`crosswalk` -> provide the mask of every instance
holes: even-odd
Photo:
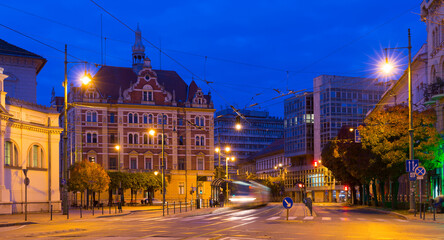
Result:
[[[336,217],[338,218],[330,217],[324,217],[304,216],[293,216],[288,218],[288,220],[292,220],[313,221],[322,221],[326,222],[333,221],[342,221],[344,222],[349,221],[353,221],[374,222],[385,222],[390,221],[401,222],[406,223],[404,222],[409,222],[408,220],[398,219],[390,219],[370,218],[350,218]],[[286,220],[286,216],[276,216],[268,218],[267,217],[266,221],[273,221]]]

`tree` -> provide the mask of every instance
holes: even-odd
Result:
[[[69,191],[81,191],[81,198],[83,198],[83,192],[86,190],[94,192],[99,192],[107,190],[110,182],[110,178],[104,169],[98,164],[86,160],[80,161],[71,166],[70,171],[70,178],[68,183],[68,187]]]
[[[394,184],[392,188],[392,208],[397,208],[397,197],[399,185],[398,178],[405,173],[405,161],[409,156],[409,136],[408,131],[409,127],[408,108],[404,105],[396,105],[394,106],[388,106],[381,110],[375,111],[365,120],[365,125],[358,128],[360,132],[363,148],[368,149],[376,156],[375,160],[385,173],[386,172]],[[434,126],[436,119],[436,115],[433,109],[422,111],[413,111],[414,147],[415,159],[419,159],[421,164],[428,170],[431,170],[441,166],[443,161],[443,150],[442,148],[443,142],[442,138]]]

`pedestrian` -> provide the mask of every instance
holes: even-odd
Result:
[[[224,194],[221,192],[219,195],[219,201],[220,207],[223,207],[224,206],[224,202],[225,198]]]
[[[210,207],[213,207],[213,201],[211,196],[209,199],[209,203]]]

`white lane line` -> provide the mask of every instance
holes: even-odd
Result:
[[[221,220],[231,221],[235,221],[243,219],[243,217],[230,217],[227,219],[223,219]]]
[[[406,220],[400,219],[396,219],[396,221],[403,222],[409,222]]]
[[[250,217],[246,218],[241,219],[244,221],[248,221],[253,220],[259,218],[257,217]]]
[[[304,220],[312,220],[315,218],[312,216],[307,216],[302,219]]]
[[[341,221],[348,221],[350,219],[346,218],[340,218]]]
[[[294,220],[298,217],[291,217],[287,218],[290,220]]]
[[[331,219],[331,217],[322,217],[322,220],[325,221],[330,221]]]
[[[367,219],[363,218],[357,218],[357,220],[362,221],[367,221]]]
[[[386,222],[388,220],[382,219],[376,219],[377,221]]]
[[[268,220],[266,221],[271,220],[275,220],[280,218],[280,216],[275,216],[277,217],[271,217],[265,220]]]
[[[207,220],[210,220],[218,219],[223,216],[215,216],[217,217],[212,217]]]

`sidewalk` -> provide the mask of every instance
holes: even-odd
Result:
[[[103,207],[103,216],[102,213],[102,208],[99,209],[97,208],[94,209],[94,215],[92,209],[85,210],[84,208],[80,213],[80,209],[76,208],[71,208],[69,212],[69,220],[66,215],[64,215],[60,212],[53,212],[52,221],[51,220],[51,214],[47,212],[41,213],[27,213],[27,221],[25,221],[25,214],[0,215],[0,227],[4,227],[18,225],[36,224],[40,223],[61,222],[68,222],[72,220],[76,220],[81,219],[81,214],[83,219],[109,217],[123,216],[128,215],[134,212],[147,211],[157,211],[161,214],[161,206],[124,206],[121,213],[119,213],[119,210],[114,207],[111,208],[107,207]]]

